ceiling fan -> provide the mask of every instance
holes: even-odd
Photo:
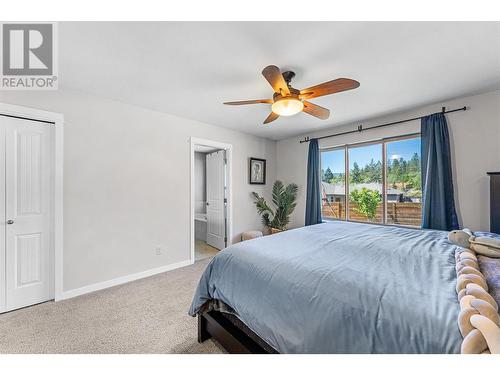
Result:
[[[225,102],[226,105],[240,105],[264,103],[265,104],[272,104],[272,111],[263,123],[266,124],[275,120],[280,116],[292,116],[302,111],[320,119],[325,120],[329,118],[330,111],[328,109],[312,103],[306,100],[322,96],[353,89],[359,87],[360,83],[354,80],[345,78],[340,78],[304,89],[298,90],[291,86],[291,81],[295,74],[291,71],[281,72],[277,66],[269,65],[263,69],[262,74],[273,88],[274,92],[273,99],[265,99]]]

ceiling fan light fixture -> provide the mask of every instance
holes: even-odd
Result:
[[[273,65],[269,65],[262,70],[262,74],[274,91],[272,99],[263,99],[226,102],[223,104],[230,105],[237,105],[256,104],[260,103],[267,104],[272,104],[272,111],[264,121],[263,124],[267,124],[277,119],[281,116],[292,116],[302,111],[307,114],[322,120],[327,120],[330,115],[330,111],[326,108],[310,102],[309,100],[314,98],[354,89],[360,86],[359,82],[348,78],[340,78],[329,81],[300,90],[292,87],[291,82],[296,73],[289,71],[281,72],[278,66]]]
[[[296,98],[289,98],[281,98],[275,101],[272,105],[272,111],[277,114],[281,116],[291,116],[296,114],[302,111],[304,107],[304,105],[302,101]]]

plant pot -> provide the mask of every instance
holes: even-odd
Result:
[[[278,233],[283,231],[283,230],[275,228],[270,228],[270,233],[273,234]]]

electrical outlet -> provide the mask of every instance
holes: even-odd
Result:
[[[162,249],[161,246],[157,246],[155,249],[155,253],[157,256],[162,255],[163,251],[162,253]]]

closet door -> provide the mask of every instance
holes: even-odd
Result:
[[[6,146],[5,139],[6,127],[4,123],[4,119],[0,115],[0,312],[6,311],[6,303],[5,299],[6,291],[6,276],[5,278],[6,265],[5,261],[6,257],[5,247],[6,243],[5,238],[6,231],[5,202],[5,153]]]
[[[52,272],[53,257],[51,231],[52,222],[51,203],[51,125],[25,120],[5,117],[1,120],[5,133],[5,216],[3,221],[5,232],[5,278],[6,282],[5,301],[6,310],[11,310],[45,301],[51,299],[53,281]]]

